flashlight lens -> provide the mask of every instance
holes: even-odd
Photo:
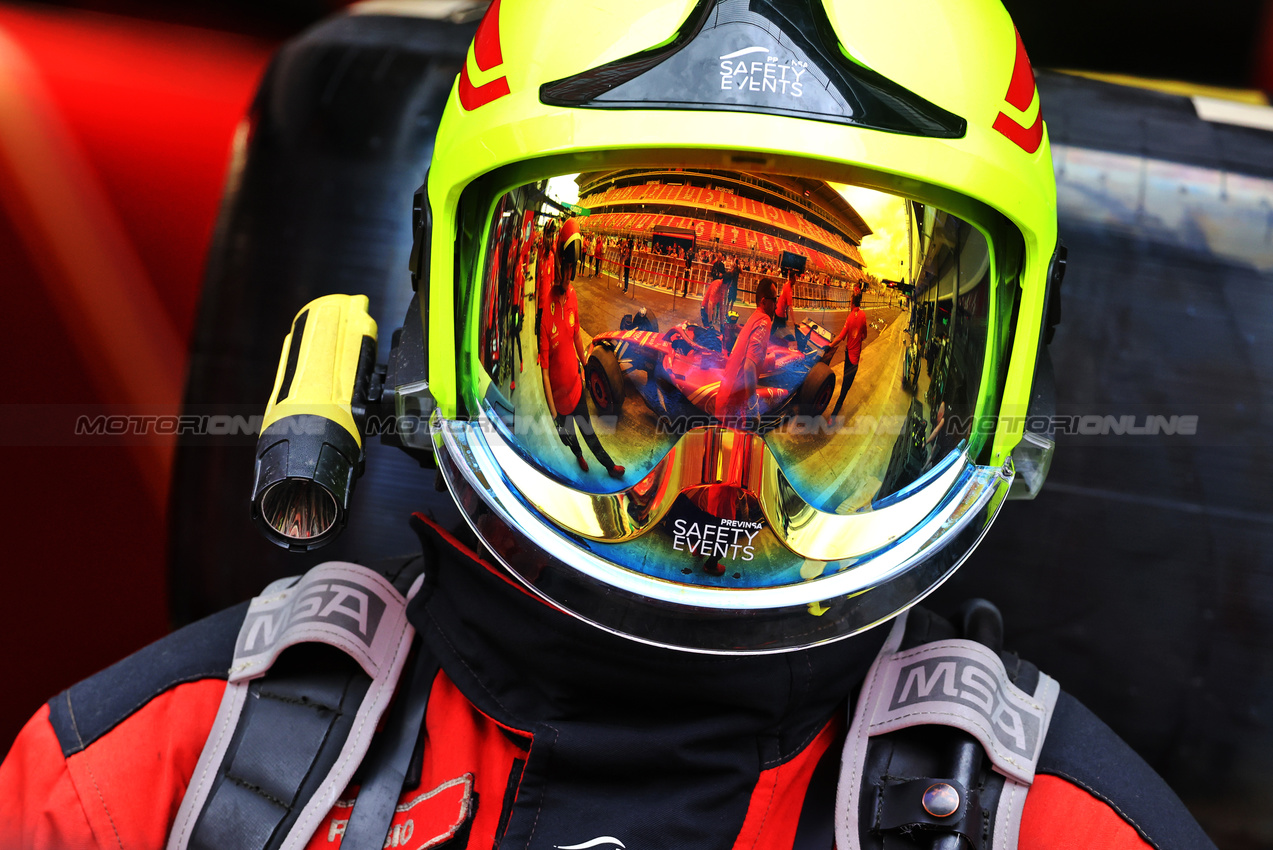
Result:
[[[260,500],[262,516],[269,527],[288,541],[307,542],[324,535],[332,529],[338,518],[338,508],[335,498],[326,489],[312,481],[301,479],[286,479],[268,487]]]

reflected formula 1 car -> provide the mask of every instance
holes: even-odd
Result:
[[[686,321],[666,331],[659,331],[656,317],[646,313],[624,317],[621,330],[596,334],[586,368],[587,386],[599,414],[618,415],[621,411],[628,383],[632,384],[653,412],[677,421],[701,421],[714,415],[717,394],[725,375],[732,339],[725,343],[717,330]],[[823,412],[833,397],[837,381],[829,365],[833,350],[830,332],[813,321],[800,321],[795,327],[795,337],[771,338],[764,363],[757,376],[758,415],[771,419],[795,414],[813,416]]]

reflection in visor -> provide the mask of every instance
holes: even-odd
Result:
[[[895,503],[954,451],[978,448],[972,427],[984,363],[990,302],[990,252],[980,231],[953,215],[887,194],[808,178],[689,168],[634,168],[563,176],[518,187],[496,201],[487,241],[478,316],[479,359],[491,383],[478,395],[505,439],[530,465],[574,489],[590,493],[628,492],[632,503],[675,499],[663,534],[679,552],[681,531],[730,521],[729,551],[715,561],[783,561],[784,538],[767,527],[759,495],[743,486],[755,451],[770,452],[794,494],[818,512],[851,514]],[[710,485],[675,493],[649,493],[654,471],[685,434],[696,429],[756,433],[763,441],[720,439]],[[728,566],[710,560],[684,570],[726,575]]]

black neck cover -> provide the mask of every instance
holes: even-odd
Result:
[[[845,124],[905,134],[941,138],[962,138],[967,122],[845,56],[820,0],[700,0],[675,37],[668,43],[543,86],[539,96],[544,104],[576,108],[712,110],[757,112]]]
[[[577,621],[522,591],[463,545],[433,527],[419,523],[432,586],[413,600],[407,615],[456,686],[477,708],[501,723],[534,736],[505,835],[509,845],[548,849],[571,836],[620,836],[628,847],[677,846],[729,850],[740,830],[758,775],[798,754],[832,717],[842,712],[882,644],[885,628],[816,649],[768,656],[716,657],[683,653],[636,644]]]

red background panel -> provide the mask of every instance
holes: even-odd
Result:
[[[0,271],[6,318],[0,344],[4,365],[3,418],[7,433],[24,435],[1,446],[6,483],[3,489],[4,577],[9,600],[0,635],[9,652],[7,699],[0,703],[0,753],[5,751],[22,723],[51,695],[167,632],[165,476],[172,446],[157,440],[138,447],[78,443],[63,421],[41,421],[46,403],[85,407],[114,400],[100,362],[75,341],[85,330],[60,290],[65,284],[24,219],[13,164],[0,149],[0,190],[8,194],[0,208]],[[155,338],[174,340],[168,364],[149,364],[181,377],[197,305],[205,255],[218,210],[232,139],[275,45],[270,40],[101,14],[0,5],[0,35],[35,77],[16,83],[22,103],[0,102],[0,122],[31,106],[51,117],[74,161],[90,178],[140,267],[135,298],[160,304]],[[142,396],[166,409],[180,401],[161,386]]]

